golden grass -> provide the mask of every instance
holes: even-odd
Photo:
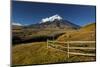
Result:
[[[70,55],[69,60],[68,57],[67,53],[63,52],[60,51],[55,49],[56,48],[47,48],[47,46],[46,42],[35,42],[37,43],[22,44],[14,46],[13,45],[12,52],[12,64],[15,65],[20,65],[35,64],[48,64],[53,63],[68,62],[72,62],[87,61],[94,61],[95,59],[95,57],[82,56]]]
[[[96,23],[93,23],[86,25],[81,28],[82,31],[85,31],[83,30],[88,31],[95,31],[96,27]]]
[[[96,26],[95,28],[95,23],[82,27],[80,30],[77,30],[73,32],[68,32],[65,34],[61,36],[56,40],[61,41],[71,41],[69,40],[76,41],[74,40],[79,41],[95,41],[96,37],[96,31],[95,30]]]
[[[12,50],[12,58],[13,62],[12,60],[14,66],[15,65],[19,65],[34,64],[40,64],[51,63],[62,62],[66,61],[67,63],[67,55],[64,53],[58,51],[54,49],[50,48],[47,49],[46,43],[45,42],[41,42],[39,43],[38,41],[37,43],[33,43],[18,45],[13,47]]]
[[[80,31],[76,32],[78,31],[71,33],[67,33],[61,36],[56,40],[61,41],[92,41],[90,40],[94,41],[96,39],[95,36],[95,31],[93,32],[86,31],[84,32]]]

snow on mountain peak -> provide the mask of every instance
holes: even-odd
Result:
[[[22,24],[13,22],[12,25],[22,26]]]
[[[44,23],[50,21],[51,22],[55,20],[55,19],[60,20],[63,18],[57,14],[52,16],[51,17],[43,18],[40,23]]]

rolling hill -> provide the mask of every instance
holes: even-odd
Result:
[[[82,30],[91,31],[96,31],[96,23],[91,23],[86,25],[81,28]]]
[[[92,41],[96,40],[95,36],[96,32],[95,29],[96,31],[95,23],[91,23],[93,24],[89,24],[85,26],[84,25],[81,29],[80,27],[80,30],[76,30],[76,31],[69,32],[61,36],[56,40],[61,41],[66,41],[70,40],[69,41],[71,40],[74,41],[72,40],[76,41],[74,40],[79,41],[83,41],[83,40],[87,41],[91,40],[89,41],[94,40]]]

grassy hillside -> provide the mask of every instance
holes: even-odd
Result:
[[[95,36],[95,31],[91,32],[86,31],[88,32],[84,31],[86,32],[78,31],[79,32],[75,31],[77,32],[67,33],[61,36],[56,40],[61,41],[92,41],[90,40],[94,41],[96,39]]]
[[[16,65],[20,65],[35,64],[47,64],[54,63],[69,62],[77,62],[84,61],[82,62],[87,61],[94,61],[95,59],[95,57],[81,56],[74,55],[70,55],[69,60],[68,57],[67,53],[60,51],[56,49],[52,48],[48,47],[50,48],[47,48],[46,42],[37,42],[35,43],[21,44],[13,47],[12,50],[12,61],[13,63],[11,64]]]
[[[67,63],[67,57],[65,53],[63,53],[51,48],[47,48],[46,43],[47,42],[38,42],[34,43],[25,44],[14,46],[12,50],[13,50],[12,55],[12,57],[13,61],[12,61],[14,65],[18,65],[17,64],[19,65],[23,65],[26,64],[24,65],[29,64],[38,64],[51,63],[62,62],[66,61]]]
[[[90,40],[94,41],[96,38],[95,37],[96,33],[95,30],[96,26],[95,28],[95,23],[93,23],[88,25],[87,25],[83,27],[79,30],[74,31],[70,32],[67,33],[61,36],[56,40],[61,41],[68,41],[73,40],[71,41],[76,40],[77,42],[77,40],[81,41],[85,40],[86,41],[92,41]]]
[[[94,57],[77,55],[70,55],[68,59],[68,56],[67,51],[65,52],[63,52],[54,48],[50,47],[48,49],[46,41],[44,42],[35,42],[23,44],[18,44],[12,47],[12,64],[15,65],[20,65],[35,64],[47,64],[54,63],[69,62],[79,62],[83,61],[81,62],[88,61],[95,61],[96,57],[95,59],[95,56]],[[83,27],[79,30],[69,31],[71,32],[66,31],[65,34],[64,34],[59,37],[58,37],[57,41],[71,41],[69,40],[74,41],[78,40],[83,41],[92,41],[90,40],[94,41],[96,37],[95,36],[95,23],[93,24],[91,24]],[[95,48],[95,44],[70,44],[70,46],[75,47],[90,47],[88,48],[92,47]],[[93,53],[95,54],[95,50],[85,50],[77,49],[73,49],[69,51],[76,52],[89,53]],[[62,44],[63,46],[67,46],[66,44]],[[62,50],[67,50],[68,49],[64,49]],[[45,33],[44,31],[43,35]],[[57,45],[56,43],[55,45]]]
[[[91,31],[95,31],[96,27],[96,23],[90,23],[92,24],[88,24],[82,27],[81,30]]]

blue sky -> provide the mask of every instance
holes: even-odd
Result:
[[[83,25],[88,24],[86,23],[96,22],[95,16],[96,18],[95,10],[95,6],[78,5],[62,4],[55,4],[45,3],[29,2],[16,1],[12,1],[12,24],[13,22],[15,23],[28,24],[32,24],[39,23],[43,17],[44,18],[49,17],[56,14],[61,15],[59,16],[63,17],[63,19],[71,21],[71,22],[82,26]]]

